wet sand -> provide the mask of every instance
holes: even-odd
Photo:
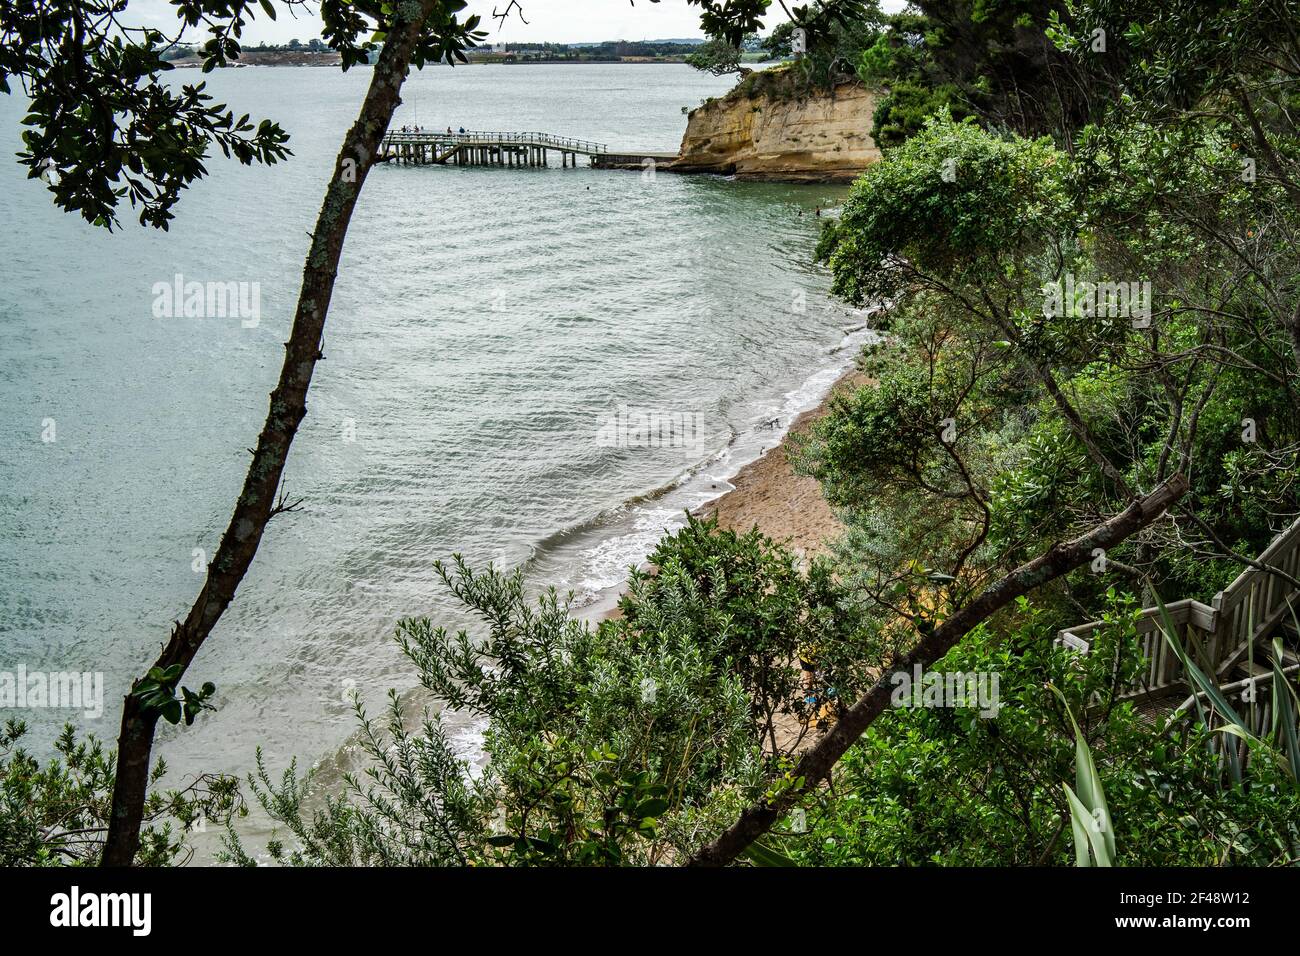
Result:
[[[857,369],[850,369],[834,385],[819,405],[799,415],[786,431],[780,442],[740,469],[730,482],[732,489],[697,509],[694,513],[701,516],[716,515],[721,527],[743,533],[756,526],[767,536],[798,554],[809,556],[824,553],[843,528],[822,495],[819,483],[814,478],[796,475],[786,450],[790,436],[801,432],[828,413],[831,399],[839,390],[856,388],[868,379]],[[605,600],[596,603],[580,612],[580,616],[589,621],[618,618],[622,615],[616,605],[624,589],[620,587],[611,591]]]
[[[700,515],[716,515],[722,527],[744,533],[756,525],[769,538],[809,555],[821,553],[842,530],[842,526],[823,497],[819,483],[814,478],[795,475],[786,450],[790,436],[804,430],[827,413],[832,396],[839,390],[859,386],[866,379],[856,370],[850,370],[834,386],[819,406],[804,413],[792,423],[781,443],[741,469],[731,481],[735,489],[698,509]]]

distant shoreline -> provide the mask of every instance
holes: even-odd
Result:
[[[257,66],[314,67],[338,67],[341,62],[340,56],[332,51],[322,53],[244,50],[237,61],[231,61],[225,68],[243,68]],[[521,59],[471,58],[467,64],[456,64],[460,67],[482,65],[517,66],[546,65],[674,65],[687,66],[685,59],[680,57],[657,58],[587,59]],[[198,56],[189,56],[180,59],[169,61],[172,67],[179,69],[193,69],[202,67],[202,61]],[[434,66],[443,64],[428,64]]]

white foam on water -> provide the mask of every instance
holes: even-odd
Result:
[[[834,385],[853,365],[860,348],[880,334],[867,327],[871,310],[859,310],[853,314],[862,316],[862,323],[848,328],[839,344],[828,351],[835,361],[811,373],[795,388],[784,393],[777,402],[757,403],[744,430],[725,448],[688,471],[671,491],[653,501],[629,505],[627,516],[610,523],[608,534],[578,554],[574,603],[577,608],[610,607],[626,581],[628,568],[643,563],[662,537],[685,526],[684,511],[693,510],[734,490],[733,480],[741,469],[781,442],[797,417],[816,407],[825,399]]]
[[[469,776],[471,780],[480,778],[485,768],[487,757],[484,751],[485,735],[488,725],[487,718],[476,718],[460,726],[447,727],[446,732],[447,743],[456,758],[465,761],[468,765]]]
[[[593,595],[612,587],[619,586],[626,580],[628,567],[645,559],[661,538],[683,526],[685,522],[682,512],[675,508],[659,507],[645,507],[634,510],[631,516],[632,530],[601,541],[581,553],[584,575],[579,582],[580,593]]]

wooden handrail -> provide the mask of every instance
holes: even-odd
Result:
[[[1255,562],[1268,567],[1248,567],[1206,605],[1191,598],[1168,603],[1165,608],[1182,639],[1207,672],[1222,680],[1243,657],[1246,648],[1279,624],[1293,606],[1300,602],[1300,594],[1285,579],[1267,569],[1275,568],[1294,578],[1300,570],[1300,518],[1273,539]],[[1183,682],[1182,665],[1169,651],[1162,637],[1163,616],[1158,606],[1142,610],[1135,627],[1150,663],[1138,680],[1120,691],[1121,696],[1151,696]],[[1094,621],[1058,631],[1057,643],[1087,653],[1091,635],[1106,622]]]
[[[1166,609],[1176,624],[1185,623],[1190,620],[1201,630],[1214,631],[1217,613],[1214,608],[1193,599],[1185,599],[1166,604]],[[1161,615],[1158,607],[1142,609],[1136,626],[1138,635],[1146,634],[1157,628],[1161,622]],[[1104,625],[1105,621],[1092,621],[1058,631],[1058,642],[1070,643],[1063,640],[1068,636],[1083,639]]]
[[[1300,542],[1300,519],[1277,536],[1256,560],[1258,564],[1279,567],[1284,571],[1287,559],[1293,557]],[[1255,567],[1247,567],[1225,589],[1215,596],[1213,604],[1222,611],[1230,608],[1244,598],[1251,581],[1261,575],[1273,576],[1266,571]]]
[[[1275,675],[1274,671],[1270,670],[1262,674],[1246,678],[1227,684],[1220,685],[1219,690],[1226,697],[1235,695],[1249,686],[1271,685]],[[1204,698],[1208,696],[1206,691],[1200,691],[1191,695],[1174,710],[1173,714],[1174,718],[1191,709],[1198,698]],[[1282,673],[1284,677],[1300,672],[1300,663],[1282,668]]]

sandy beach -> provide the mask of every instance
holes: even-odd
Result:
[[[793,422],[780,443],[741,469],[731,481],[735,488],[699,509],[700,515],[716,515],[721,526],[742,533],[756,526],[774,540],[809,555],[824,551],[831,540],[841,532],[842,526],[823,497],[819,483],[813,478],[795,474],[787,452],[790,436],[801,432],[828,412],[831,399],[838,390],[855,387],[865,381],[860,371],[852,369],[839,379],[819,405],[802,414]]]
[[[731,480],[732,489],[697,509],[694,513],[701,516],[717,516],[720,526],[743,533],[756,526],[766,535],[799,554],[811,556],[824,552],[843,528],[822,495],[820,486],[815,479],[795,474],[786,449],[791,436],[797,434],[828,413],[832,397],[840,390],[857,387],[867,379],[854,367],[843,374],[817,406],[802,413],[795,419],[777,444],[740,469]],[[601,600],[581,610],[578,615],[591,622],[619,617],[618,601],[623,591],[622,586],[612,590]]]

